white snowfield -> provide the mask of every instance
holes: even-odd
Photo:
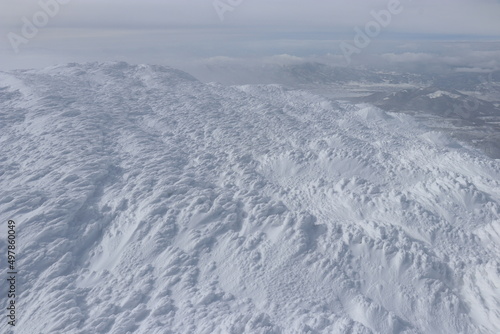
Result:
[[[426,95],[431,98],[433,98],[431,99],[438,98],[443,96],[447,96],[453,98],[457,98],[461,97],[459,95],[444,91],[443,91],[440,90],[433,93]]]
[[[167,67],[110,63],[61,65],[43,70],[0,72],[0,214],[2,221],[1,250],[7,247],[6,223],[9,218],[17,222],[19,285],[16,334],[131,333],[233,333],[312,333],[500,333],[500,162],[419,125],[408,115],[385,113],[371,106],[333,102],[303,91],[289,91],[278,85],[228,86],[201,83],[187,74]],[[2,308],[6,315],[7,284],[1,284]],[[2,315],[0,332],[7,333],[12,329]],[[2,259],[1,280],[7,278],[6,259]]]

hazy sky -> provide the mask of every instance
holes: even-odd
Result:
[[[397,8],[397,14],[391,14],[390,23],[380,29],[372,38],[366,52],[376,50],[384,41],[397,39],[410,42],[418,40],[500,40],[500,0],[399,0],[374,0],[140,0],[0,0],[0,69],[35,67],[70,61],[111,60],[123,60],[148,63],[172,63],[223,56],[232,57],[254,57],[287,54],[300,57],[342,54],[341,41],[354,45],[355,28],[365,29],[367,23],[374,20],[370,12],[386,11],[390,8]],[[400,53],[418,52],[410,48]],[[36,31],[30,30],[29,24],[35,24]],[[56,8],[55,1],[60,3]]]

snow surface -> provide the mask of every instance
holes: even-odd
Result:
[[[453,98],[457,98],[461,97],[459,95],[444,91],[438,90],[440,91],[437,91],[427,95],[428,97],[432,99],[441,97],[446,96]]]
[[[20,295],[15,333],[151,333],[500,333],[500,163],[420,125],[407,115],[387,113],[370,106],[333,102],[304,91],[291,90],[275,85],[226,87],[215,83],[203,84],[187,74],[170,68],[120,63],[93,63],[58,66],[46,69],[0,73],[0,213],[3,221],[14,219],[18,224]],[[4,319],[0,324],[2,334],[11,330]],[[6,238],[1,237],[0,246],[6,250]],[[2,284],[0,294],[6,296],[6,285]]]

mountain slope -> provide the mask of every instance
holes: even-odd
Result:
[[[466,95],[454,90],[448,91],[433,87],[417,89],[406,89],[398,92],[386,93],[375,93],[368,97],[363,98],[363,100],[387,111],[412,113],[423,120],[430,127],[447,132],[455,138],[468,142],[481,149],[492,158],[496,159],[500,158],[500,109],[490,102],[482,100],[470,95]]]
[[[17,333],[493,333],[500,331],[500,252],[500,164],[440,134],[419,126],[409,115],[389,114],[370,106],[334,103],[303,91],[289,91],[277,85],[227,87],[216,84],[204,84],[182,72],[163,67],[118,63],[62,65],[44,70],[0,73],[1,186],[0,213],[3,220],[14,219],[18,225],[21,290]],[[5,321],[0,324],[3,333],[9,328]],[[6,249],[6,237],[0,243]]]
[[[406,89],[398,92],[388,93],[376,93],[364,99],[385,110],[394,111],[402,110],[425,111],[443,117],[453,117],[477,122],[481,122],[481,117],[498,116],[500,113],[499,109],[495,107],[493,103],[481,100],[477,98],[463,94],[454,90],[450,91],[446,91],[433,87],[416,89]]]

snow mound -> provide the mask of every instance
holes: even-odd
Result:
[[[456,141],[450,137],[440,132],[432,131],[431,131],[421,135],[420,137],[432,145],[444,147],[459,148],[462,146]]]
[[[18,302],[19,316],[15,334],[50,333],[372,333],[499,333],[500,327],[499,299],[500,163],[455,145],[440,135],[419,127],[408,115],[386,114],[377,109],[329,101],[304,91],[288,90],[278,86],[226,86],[202,83],[183,72],[164,67],[118,63],[90,63],[58,66],[38,71],[17,71],[0,74],[0,161],[0,216],[17,221],[19,240],[19,276],[23,283]],[[0,330],[6,333],[9,325],[3,320]],[[0,246],[6,249],[6,237],[0,239]],[[8,292],[5,283],[0,289],[3,296]],[[2,266],[2,278],[8,271]]]
[[[391,118],[387,113],[380,109],[372,106],[367,106],[361,105],[360,108],[362,108],[358,111],[356,113],[365,120],[368,121],[380,121],[387,120]]]
[[[439,98],[445,96],[455,99],[460,97],[460,95],[451,93],[450,92],[438,90],[439,91],[436,91],[427,95],[428,97],[432,99]]]

